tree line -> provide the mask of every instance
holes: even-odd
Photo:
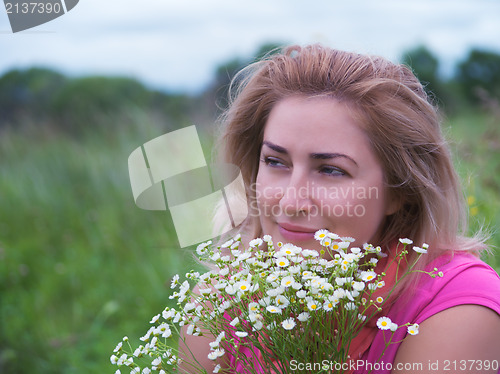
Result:
[[[55,129],[70,133],[77,133],[98,127],[121,127],[126,120],[126,114],[133,110],[142,110],[156,117],[161,121],[176,124],[202,118],[208,122],[213,121],[227,104],[227,96],[230,80],[241,68],[265,55],[277,51],[277,43],[264,44],[257,50],[252,58],[234,58],[217,67],[211,84],[201,93],[195,96],[178,93],[167,93],[149,89],[143,84],[135,79],[120,77],[106,77],[98,76],[71,78],[51,69],[36,67],[22,70],[16,69],[9,71],[0,77],[0,129],[4,127],[21,127],[27,123],[38,126],[50,126]],[[402,54],[401,62],[410,66],[440,107],[450,114],[466,108],[474,109],[484,105],[497,105],[500,100],[500,53],[476,48],[471,49],[466,58],[457,64],[453,75],[445,80],[439,73],[439,60],[426,46],[418,46]]]

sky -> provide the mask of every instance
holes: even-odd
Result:
[[[148,86],[160,90],[192,93],[201,92],[211,81],[216,67],[235,57],[248,58],[264,43],[297,44],[321,43],[334,48],[379,55],[398,61],[404,52],[418,45],[425,45],[439,58],[443,75],[450,75],[457,61],[463,60],[472,46],[500,53],[500,0],[492,0],[299,0],[80,0],[77,6],[66,14],[50,22],[19,33],[12,33],[5,9],[0,4],[0,75],[13,68],[26,68],[34,66],[50,67],[70,76],[105,75],[137,78]]]

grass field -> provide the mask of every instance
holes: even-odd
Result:
[[[78,140],[45,131],[3,131],[0,137],[0,373],[106,373],[115,371],[109,362],[110,352],[124,334],[134,339],[142,335],[151,316],[168,304],[168,284],[172,274],[184,272],[195,265],[189,251],[179,249],[168,213],[141,210],[134,205],[128,179],[127,157],[137,147],[167,131],[157,126],[145,124],[141,130],[128,128],[119,132],[88,135]],[[494,231],[500,222],[500,131],[497,119],[483,115],[466,114],[447,121],[447,132],[452,139],[458,169],[465,183],[471,211],[471,227],[476,228],[484,224],[494,232],[489,243],[500,247],[500,233]],[[496,269],[500,271],[500,255],[486,258]]]

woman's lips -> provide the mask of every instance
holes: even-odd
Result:
[[[286,224],[278,224],[279,231],[281,235],[285,240],[293,242],[296,241],[306,241],[314,239],[314,235],[317,230],[298,226]]]

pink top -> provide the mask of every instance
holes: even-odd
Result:
[[[492,268],[471,254],[455,252],[454,256],[449,255],[441,256],[429,266],[428,271],[435,267],[444,273],[443,277],[432,278],[423,276],[423,280],[410,302],[400,301],[395,303],[387,315],[391,320],[399,325],[409,322],[420,324],[425,320],[441,311],[458,305],[473,304],[487,307],[500,314],[500,277]],[[354,374],[364,374],[369,372],[367,363],[385,363],[374,370],[377,374],[390,373],[390,369],[400,344],[391,344],[387,349],[383,357],[378,360],[385,346],[384,333],[388,339],[390,331],[379,331],[375,337],[373,343],[361,359],[363,363]],[[393,341],[399,341],[405,337],[406,329],[401,328],[396,331]]]
[[[433,278],[423,275],[421,284],[410,301],[400,298],[392,307],[387,315],[394,323],[401,325],[410,322],[419,324],[436,313],[457,305],[472,304],[488,307],[500,315],[500,277],[492,268],[471,254],[456,252],[454,256],[448,254],[440,257],[428,266],[428,271],[436,267],[445,275],[441,278]],[[384,336],[388,339],[390,332],[384,331],[378,331],[371,346],[365,353],[361,359],[362,365],[355,366],[358,370],[353,374],[365,374],[371,371],[367,363],[380,363],[371,373],[384,374],[389,374],[400,344],[391,344],[386,350],[383,357],[379,359],[385,347]],[[249,373],[241,362],[236,364],[234,356],[229,355],[231,367],[236,374]],[[396,331],[393,341],[400,341],[406,336],[406,329],[401,328]],[[247,357],[251,357],[253,353],[249,348],[242,348],[246,353]],[[264,373],[261,367],[258,373]]]

